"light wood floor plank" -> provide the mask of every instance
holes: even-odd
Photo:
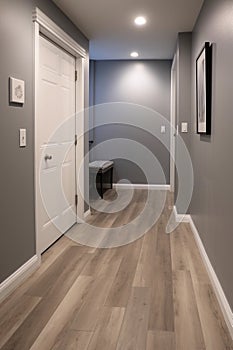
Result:
[[[115,350],[117,343],[125,312],[125,308],[111,308],[105,307],[101,309],[100,316],[98,320],[96,329],[88,347],[88,350]]]
[[[172,269],[173,270],[190,270],[189,264],[188,253],[188,252],[184,243],[184,241],[181,236],[182,236],[181,227],[184,224],[180,224],[178,229],[177,229],[170,235],[171,249]]]
[[[66,334],[64,334],[64,336],[60,338],[59,339],[51,349],[52,350],[87,350],[88,346],[89,343],[92,336],[92,332],[86,332],[80,331],[68,330]]]
[[[133,284],[134,287],[151,287],[153,284],[155,268],[156,268],[155,263],[156,250],[157,242],[157,228],[155,225],[143,238],[142,247],[140,255],[138,262]]]
[[[188,261],[190,272],[191,272],[193,281],[199,283],[210,283],[210,281],[202,260],[201,256],[198,249],[193,235],[190,228],[189,224],[182,224],[179,231],[181,239],[184,243],[187,254]]]
[[[148,322],[149,318],[150,298],[150,292],[149,288],[144,287],[142,288],[138,287],[134,287],[132,290],[127,308],[125,314],[116,350],[132,350],[130,349],[139,350],[146,349],[147,334]]]
[[[175,345],[175,334],[174,332],[154,331],[149,331],[147,337],[147,345],[146,350],[176,350]]]
[[[175,312],[175,323],[176,345],[176,350],[206,350],[198,311],[195,298],[190,272],[180,270],[173,273],[174,296]]]
[[[51,349],[55,342],[55,341],[59,334],[69,321],[73,311],[81,306],[82,299],[85,297],[92,281],[93,281],[91,277],[83,276],[79,276],[65,296],[55,311],[42,331],[39,335],[34,343],[29,350],[47,350]]]
[[[153,283],[151,292],[152,294],[151,305],[150,309],[149,330],[174,331],[174,321],[173,298],[173,293],[172,270],[171,264],[170,241],[170,237],[165,232],[164,223],[160,222],[158,228],[158,234],[156,251],[155,262],[155,267],[154,272],[152,278]]]
[[[142,239],[135,241],[134,244],[134,250],[131,249],[131,245],[127,245],[125,249],[125,255],[122,261],[118,272],[112,286],[107,299],[104,306],[117,307],[126,307],[128,302],[129,297],[131,292],[132,285],[136,270],[138,259],[141,249],[142,243]]]
[[[82,305],[76,314],[73,320],[71,325],[71,329],[75,330],[86,331],[92,331],[95,329],[97,321],[97,316],[104,304],[107,297],[112,284],[114,280],[120,265],[122,259],[120,259],[110,264],[103,264],[100,270],[99,274],[97,274],[96,278],[87,295]]]
[[[1,308],[0,313],[0,349],[4,345],[19,327],[32,311],[42,298],[28,296],[24,294],[21,296],[20,300],[14,299],[11,304],[11,307],[7,304]]]
[[[95,253],[89,260],[84,268],[81,273],[82,275],[91,276],[98,274],[101,269],[101,266],[105,263],[109,256],[109,251],[110,250],[102,248],[104,249],[97,249]]]

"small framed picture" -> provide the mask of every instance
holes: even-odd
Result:
[[[25,102],[25,82],[22,80],[17,79],[10,77],[10,102],[22,104]]]
[[[208,42],[206,42],[199,55],[196,61],[196,110],[197,116],[196,114],[197,124],[197,133],[202,134],[211,135],[211,121],[212,87],[212,45]]]

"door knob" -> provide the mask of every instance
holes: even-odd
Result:
[[[44,161],[51,160],[52,160],[52,155],[48,155],[46,154],[44,158],[46,160]]]

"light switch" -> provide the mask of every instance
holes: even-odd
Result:
[[[166,132],[166,128],[163,124],[161,127],[161,133],[165,134],[164,133]]]
[[[19,132],[20,136],[20,147],[26,147],[26,129],[20,129],[20,134]]]
[[[188,123],[186,122],[182,122],[181,125],[181,132],[183,133],[187,133],[188,131]]]

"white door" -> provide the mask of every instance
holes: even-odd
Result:
[[[76,189],[75,176],[75,64],[75,58],[45,38],[40,35],[39,44],[39,58],[37,100],[36,137],[37,181],[37,196],[36,200],[38,249],[40,253],[44,251],[76,222],[76,216],[75,193]]]

